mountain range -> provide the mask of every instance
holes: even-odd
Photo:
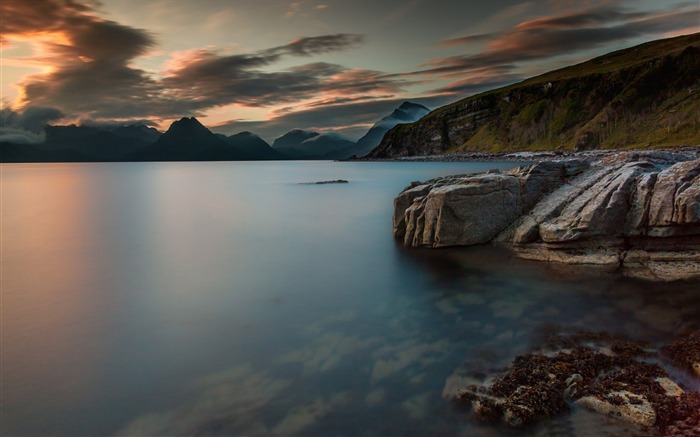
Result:
[[[657,148],[700,144],[700,32],[689,35],[654,41],[607,54],[576,65],[546,73],[515,84],[478,94],[434,110],[416,122],[395,126],[384,135],[380,145],[371,152],[370,158],[390,158],[462,152],[504,152],[567,149],[573,150],[600,149]]]
[[[89,126],[48,126],[44,127],[45,141],[39,144],[20,144],[0,141],[0,162],[99,162],[122,161],[189,161],[319,159],[342,159],[366,154],[379,144],[384,133],[397,124],[416,120],[430,111],[423,106],[405,101],[401,106],[375,124],[357,143],[337,133],[320,133],[295,129],[276,139],[272,146],[254,133],[244,132],[229,136],[213,133],[193,117],[185,117],[172,123],[166,132],[162,133],[151,127],[143,125],[109,126],[105,127]]]
[[[272,147],[294,159],[343,159],[348,157],[353,154],[350,149],[355,146],[355,142],[337,133],[330,133],[320,134],[316,132],[295,129],[278,138],[273,142]]]
[[[295,129],[274,140],[272,146],[253,133],[245,132],[229,136],[213,133],[193,117],[175,121],[164,134],[144,125],[112,127],[70,126],[45,126],[45,142],[38,144],[19,144],[0,141],[0,162],[219,160],[320,159],[343,159],[351,157],[388,158],[461,152],[508,152],[529,150],[655,148],[700,144],[700,33],[646,43],[607,54],[579,64],[546,73],[515,84],[481,93],[431,111],[421,105],[405,102],[376,123],[357,143],[336,133],[321,133]]]

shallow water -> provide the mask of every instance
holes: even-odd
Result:
[[[431,435],[620,435],[626,428],[579,410],[545,425],[519,432],[481,424],[440,397],[447,378],[459,367],[490,369],[507,365],[511,358],[534,344],[543,325],[615,331],[661,344],[677,331],[700,320],[700,295],[695,284],[649,284],[578,269],[564,269],[515,259],[492,247],[440,250],[410,250],[397,245],[391,234],[392,198],[410,182],[444,175],[513,167],[513,163],[356,163],[300,162],[244,163],[219,162],[2,165],[2,384],[2,435]],[[347,178],[349,184],[305,185],[300,183]]]

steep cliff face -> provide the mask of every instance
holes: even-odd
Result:
[[[660,147],[700,144],[700,33],[670,39],[655,41],[609,54],[586,62],[529,79],[523,82],[477,95],[435,110],[415,123],[400,125],[387,132],[381,143],[369,156],[376,158],[386,158],[435,154],[464,151],[498,152],[504,151],[568,149],[606,149]]]

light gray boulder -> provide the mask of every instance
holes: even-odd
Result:
[[[700,159],[672,153],[626,153],[620,152],[596,161],[579,159],[543,162],[502,173],[489,173],[445,178],[411,185],[396,198],[393,221],[395,237],[403,239],[405,245],[417,247],[434,247],[463,246],[493,242],[510,246],[520,257],[557,262],[605,266],[610,269],[622,268],[626,274],[644,279],[667,280],[700,278]]]
[[[614,167],[604,176],[574,199],[564,208],[559,216],[540,225],[540,236],[544,242],[565,242],[604,236],[613,237],[622,235],[627,214],[630,207],[630,195],[638,177],[654,168],[653,164],[642,162],[635,162]]]
[[[648,217],[648,235],[662,237],[684,234],[688,232],[687,228],[700,225],[700,160],[676,163],[659,173],[650,202]],[[691,229],[689,233],[696,233],[697,229]]]
[[[393,231],[395,238],[403,238],[406,232],[405,212],[411,205],[416,198],[424,196],[429,192],[432,187],[429,183],[407,187],[394,201],[393,227]]]

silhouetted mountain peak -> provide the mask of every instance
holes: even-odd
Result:
[[[363,156],[369,152],[380,143],[385,133],[390,129],[399,124],[415,122],[431,111],[425,106],[407,101],[405,101],[390,114],[382,118],[376,123],[372,127],[363,137],[358,140],[354,153],[358,156]]]
[[[422,110],[430,112],[429,111],[429,109],[423,105],[407,101],[405,101],[397,108],[405,111],[414,110]]]
[[[431,111],[429,109],[422,105],[406,101],[404,102],[389,115],[384,117],[374,126],[387,123],[394,125],[398,122],[411,122],[416,121]]]
[[[233,138],[238,137],[242,138],[247,137],[254,137],[258,138],[260,137],[256,134],[252,132],[248,131],[243,131],[241,132],[230,136],[227,138]]]
[[[270,147],[270,145],[256,134],[248,131],[244,131],[224,138],[227,144],[237,150],[241,157],[241,159],[252,160],[287,159],[287,156]]]
[[[211,133],[211,132],[194,117],[184,117],[172,123],[166,132],[166,134],[179,134],[182,132],[194,132],[198,131],[203,132],[205,131]]]

